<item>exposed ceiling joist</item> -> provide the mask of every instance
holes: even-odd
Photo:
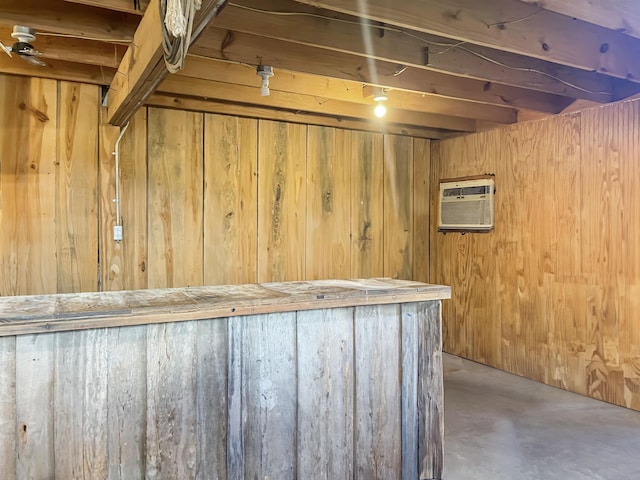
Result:
[[[427,94],[418,94],[400,90],[395,90],[389,93],[388,107],[448,115],[501,123],[514,123],[517,119],[517,111],[512,108],[481,104]],[[303,94],[315,92],[318,98],[326,98],[371,105],[371,98],[364,98],[362,94],[362,82],[333,79],[321,76],[304,74],[279,69],[275,69],[275,75],[271,80],[271,89],[288,92]],[[214,60],[202,57],[189,56],[185,68],[177,75],[189,77],[212,80],[235,84],[255,87],[259,81],[254,67]]]
[[[238,0],[227,7],[216,22],[217,27],[239,32],[252,34],[404,65],[540,91],[560,95],[603,102],[611,101],[615,95],[610,77],[519,55],[474,45],[460,45],[454,48],[459,42],[437,36],[390,27],[383,27],[370,22],[360,23],[356,17],[332,19],[333,12],[318,11],[314,16],[308,15],[308,7],[292,1],[265,2],[260,0]]]
[[[96,65],[114,69],[118,67],[126,50],[126,46],[110,43],[100,42],[76,38],[65,38],[56,36],[52,36],[43,32],[37,32],[37,39],[33,44],[36,49],[42,53],[42,58],[46,61],[53,59],[83,64]],[[12,27],[0,26],[0,40],[7,45],[11,40]]]
[[[283,109],[294,111],[309,112],[358,119],[367,119],[372,117],[373,106],[323,98],[312,95],[306,95],[272,90],[270,96],[261,96],[259,85],[252,87],[172,75],[164,80],[157,90],[160,93],[169,93],[175,95],[188,95],[245,104]],[[476,124],[474,120],[414,111],[389,109],[384,121],[391,123],[465,132],[476,131]]]
[[[297,2],[405,28],[444,36],[461,41],[481,45],[591,71],[598,71],[613,76],[640,81],[640,63],[635,60],[640,57],[640,42],[632,37],[516,0],[493,0],[479,2],[475,0],[403,0],[401,5],[384,0],[370,0],[363,2],[356,0],[296,0]]]
[[[62,80],[67,80],[91,84],[106,85],[111,82],[115,73],[115,69],[85,64],[80,64],[58,60],[51,60],[47,59],[47,66],[44,67],[34,66],[14,56],[14,58],[10,58],[2,53],[0,53],[0,72],[4,73],[28,76],[48,78]]]
[[[243,105],[219,101],[180,97],[161,94],[153,94],[144,102],[150,106],[155,106],[221,114],[242,116],[254,118],[276,120],[290,122],[376,132],[403,135],[422,138],[441,139],[452,135],[452,133],[436,129],[402,126],[371,120],[358,120],[343,118],[333,115],[322,115],[286,110]]]
[[[190,51],[194,54],[212,58],[254,65],[261,63],[285,70],[302,72],[334,78],[355,81],[422,93],[429,93],[452,98],[459,98],[480,103],[555,113],[562,111],[572,100],[567,98],[468,78],[456,77],[435,72],[407,68],[386,62],[374,61],[375,71],[370,74],[367,60],[361,57],[247,34],[230,32],[213,27],[209,27],[198,41],[192,47]]]
[[[149,3],[149,0],[138,0],[139,8],[136,8],[134,0],[63,0],[67,2],[87,5],[135,14],[142,15],[146,9]]]
[[[110,87],[107,119],[109,123],[116,125],[123,125],[143,103],[146,98],[154,92],[156,88],[168,74],[163,57],[163,34],[158,3],[158,0],[151,1],[135,33],[133,41],[129,47],[121,63],[116,76]],[[201,7],[194,17],[192,29],[192,42],[196,39],[210,21],[226,3],[226,0],[203,0]]]
[[[595,24],[636,37],[640,39],[640,11],[637,0],[520,0],[522,1],[552,11]]]
[[[640,44],[635,0],[484,0],[402,0],[234,0],[210,26],[203,15],[216,0],[205,0],[194,27],[194,40],[185,69],[163,84],[173,86],[170,92],[153,96],[158,106],[189,109],[279,119],[376,131],[382,131],[382,124],[370,121],[373,99],[366,94],[371,85],[387,87],[389,115],[386,128],[439,138],[450,132],[470,131],[565,111],[571,106],[616,101],[639,93]],[[43,68],[33,67],[16,56],[0,60],[0,72],[101,84],[110,83],[109,114],[114,124],[122,124],[167,76],[162,57],[162,36],[158,0],[1,0],[0,5],[0,39],[11,46],[11,25],[20,24],[37,29],[38,38],[34,45],[49,65]],[[277,75],[271,79],[272,98],[264,99],[257,94],[260,79],[254,73],[258,64],[273,66]]]
[[[81,37],[97,39],[112,42],[128,43],[132,39],[140,16],[59,1],[45,0],[1,0],[0,5],[0,23],[6,26],[17,24],[27,25],[40,31],[54,32]]]

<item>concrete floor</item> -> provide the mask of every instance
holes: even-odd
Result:
[[[445,459],[443,480],[640,480],[640,413],[621,408],[564,391],[449,355],[444,357],[445,413]]]

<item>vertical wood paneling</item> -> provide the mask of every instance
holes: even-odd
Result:
[[[108,479],[113,480],[126,480],[136,478],[144,478],[145,472],[147,388],[146,382],[147,372],[147,326],[137,326],[134,327],[111,328],[106,331],[108,346],[108,363],[106,373],[108,380],[107,402],[108,430]]]
[[[146,444],[146,478],[153,480],[160,479],[194,478],[196,473],[197,455],[196,436],[197,432],[196,351],[196,322],[167,323],[147,326],[147,421]]]
[[[54,442],[55,474],[56,478],[104,479],[107,475],[107,427],[108,423],[107,410],[107,377],[104,373],[107,366],[107,337],[101,330],[90,330],[55,334],[55,359],[54,400],[49,409],[54,411]]]
[[[175,110],[149,109],[148,117],[148,283],[150,288],[176,287],[202,285],[203,279],[203,114]]]
[[[401,371],[402,375],[401,382],[401,408],[402,448],[402,480],[419,479],[419,469],[418,447],[420,443],[419,432],[418,390],[419,376],[419,334],[420,330],[419,321],[425,321],[425,318],[418,318],[417,303],[401,304],[401,321],[400,334],[402,360]],[[434,476],[430,478],[438,478]]]
[[[413,239],[412,264],[413,270],[411,279],[425,283],[429,283],[429,248],[430,206],[431,198],[429,194],[430,190],[431,159],[430,154],[430,140],[413,138]]]
[[[16,450],[17,441],[16,434],[17,430],[16,411],[16,337],[4,337],[0,339],[0,392],[3,392],[0,396],[0,452],[4,452],[0,457],[0,478],[8,480],[16,480]]]
[[[350,181],[352,132],[328,127],[308,126],[308,137],[306,235],[306,280],[329,278],[349,278],[351,265],[350,250]]]
[[[355,416],[356,446],[355,479],[389,479],[400,478],[402,470],[401,407],[401,390],[398,379],[402,361],[399,350],[399,340],[400,324],[399,305],[355,307],[355,332],[356,344],[355,361],[356,377],[355,381],[357,410]]]
[[[229,470],[231,478],[269,478],[286,480],[296,478],[296,383],[295,338],[296,312],[253,316],[250,321],[238,321],[232,318],[231,341],[232,345],[230,363],[232,367],[230,382],[230,429]],[[241,359],[236,358],[240,352]],[[237,343],[238,336],[242,339]]]
[[[354,340],[353,335],[354,309],[350,308],[298,312],[297,343],[298,397],[297,432],[297,461],[298,469],[297,478],[329,479],[353,479],[353,453],[354,369]]]
[[[0,295],[18,295],[56,293],[57,288],[55,226],[56,200],[57,86],[55,81],[2,75],[0,81],[0,145],[2,151],[0,166],[0,257],[2,261],[2,276],[0,280]]]
[[[26,479],[55,478],[54,439],[54,392],[53,388],[54,380],[55,343],[53,334],[41,334],[39,335],[25,335],[16,337],[16,413],[18,438],[16,445],[17,464],[16,466],[17,478]]]
[[[197,381],[197,454],[196,479],[201,480],[227,479],[228,390],[228,323],[226,318],[197,322]]]
[[[99,89],[97,86],[66,82],[59,82],[59,107],[57,167],[56,214],[57,269],[57,289],[59,293],[90,291],[96,291],[98,287],[98,126]]]
[[[393,278],[406,279],[411,279],[413,275],[413,138],[393,135],[385,135],[384,142],[384,276]]]
[[[239,284],[256,282],[257,248],[257,120],[219,115],[206,114],[205,119],[205,129],[204,172],[205,180],[204,203],[204,284]]]
[[[635,221],[640,196],[637,186],[640,181],[639,141],[640,126],[638,101],[632,101],[435,143],[432,149],[432,198],[437,198],[437,179],[489,172],[496,173],[496,225],[493,233],[482,235],[441,235],[432,227],[430,254],[431,282],[452,285],[453,300],[444,304],[444,337],[446,350],[531,378],[617,404],[638,408],[634,400],[635,379],[640,376],[640,349],[634,299],[631,293],[640,280],[637,257],[640,233]]]
[[[375,133],[352,131],[351,165],[351,278],[361,278],[380,277],[384,275],[383,266],[383,232],[384,220],[382,191],[384,183],[383,144],[383,136]]]
[[[260,120],[259,125],[259,141],[258,164],[259,173],[258,192],[258,282],[301,280],[305,278],[305,256],[306,140],[307,126]]]
[[[101,275],[102,289],[108,291],[128,289],[147,289],[147,112],[146,108],[140,108],[130,121],[126,132],[120,143],[120,183],[121,211],[123,230],[123,239],[120,243],[113,240],[113,228],[116,223],[115,188],[115,158],[113,154],[120,129],[105,125],[101,125],[100,148],[100,174],[101,196],[100,213],[101,223]]]
[[[443,461],[444,417],[444,392],[442,372],[443,367],[442,361],[441,316],[441,303],[433,301],[415,304],[415,308],[417,320],[416,336],[418,341],[417,351],[418,363],[418,457],[420,464],[419,470],[421,479],[442,479]]]

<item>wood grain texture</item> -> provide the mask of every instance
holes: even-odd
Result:
[[[203,281],[202,263],[203,253],[203,114],[159,109],[148,109],[148,153],[149,157],[148,178],[148,287],[155,288],[201,285]]]
[[[106,125],[103,117],[100,129],[100,184],[101,188],[100,211],[101,288],[106,291],[117,290],[142,289],[148,287],[147,257],[147,109],[143,108],[137,111],[130,121],[127,130],[120,143],[120,172],[121,220],[123,228],[123,239],[120,243],[113,240],[113,228],[116,223],[115,188],[115,161],[114,157],[115,143],[120,132],[119,128]]]
[[[97,86],[93,86],[67,82],[59,82],[59,95],[57,171],[56,212],[57,268],[57,291],[61,293],[85,291],[96,291],[98,287],[98,134],[100,90]]]
[[[0,295],[19,295],[57,293],[56,254],[56,231],[55,220],[56,208],[57,115],[58,107],[56,81],[1,75],[0,81],[0,147],[2,154],[0,165],[0,257],[2,261],[2,275],[0,279]]]
[[[107,334],[102,330],[87,330],[80,332],[66,332],[55,335],[55,370],[53,408],[49,408],[54,414],[54,442],[55,478],[66,478],[101,479],[106,478],[108,469],[107,428],[108,422],[107,383],[108,377],[103,374],[107,366]]]
[[[227,318],[203,321],[197,323],[197,350],[196,381],[197,409],[196,413],[197,435],[197,461],[195,478],[199,480],[220,480],[228,478],[227,469],[228,409],[228,385],[229,381],[228,350],[228,323]]]
[[[418,442],[419,478],[429,480],[442,478],[443,463],[444,419],[444,392],[442,370],[441,302],[423,302],[409,306],[402,306],[404,312],[405,307],[409,313],[415,305],[416,323],[418,377],[417,393],[418,433]]]
[[[413,278],[413,188],[413,139],[399,136],[385,135],[384,140],[384,240],[384,276],[393,278],[408,279]]]
[[[430,150],[431,140],[413,138],[413,145],[413,239],[412,264],[413,270],[411,278],[416,281],[429,282],[429,250],[430,206],[431,199],[430,192],[431,159]]]
[[[298,407],[297,418],[297,478],[332,479],[353,479],[354,443],[354,311],[353,307],[337,309],[302,312],[298,313],[297,332]]]
[[[383,232],[384,225],[383,196],[379,193],[383,191],[384,179],[384,165],[383,136],[379,134],[360,132],[352,132],[351,165],[351,234],[352,238],[351,253],[351,277],[360,278],[383,276]]]
[[[190,321],[111,328],[105,328],[0,338],[0,373],[1,396],[0,442],[13,457],[0,463],[7,478],[136,478],[163,479],[326,478],[417,478],[419,462],[423,472],[437,472],[442,459],[440,338],[439,299],[434,302],[319,309]],[[154,291],[159,297],[180,300],[171,290],[130,291],[131,296]],[[273,294],[286,288],[281,284],[269,284]],[[294,289],[304,290],[304,284],[293,284]]]
[[[54,441],[54,413],[52,407],[54,400],[54,384],[55,340],[53,335],[27,335],[16,337],[16,428],[18,436],[15,449],[17,458],[16,471],[16,478],[55,478]]]
[[[106,330],[108,354],[107,367],[108,388],[107,396],[108,436],[107,440],[108,478],[115,480],[125,480],[135,478],[143,478],[145,473],[147,405],[147,326],[136,326],[134,327],[114,328]]]
[[[263,478],[296,479],[296,404],[297,400],[295,350],[296,312],[254,316],[250,321],[233,320],[230,333],[233,347],[230,351],[230,364],[236,366],[231,370],[230,395],[241,395],[231,400],[230,425],[229,478]],[[241,352],[241,361],[234,356]],[[238,336],[242,339],[237,343]]]
[[[419,479],[419,451],[420,437],[418,400],[419,368],[419,336],[420,330],[419,321],[425,321],[425,318],[418,318],[417,303],[401,305],[400,333],[401,355],[401,390],[402,468],[402,480]],[[434,321],[430,319],[426,321]]]
[[[351,262],[350,253],[350,196],[351,142],[352,132],[345,130],[326,127],[308,126],[307,159],[306,237],[305,262],[306,279],[310,280],[326,278],[349,278]]]
[[[401,392],[398,376],[402,363],[399,345],[400,325],[399,305],[376,306],[358,307],[355,311],[355,340],[356,344],[355,361],[356,376],[355,381],[355,398],[357,409],[354,420],[356,432],[355,445],[356,450],[355,469],[355,479],[401,479],[402,467]]]
[[[432,148],[432,180],[433,216],[437,181],[442,178],[490,172],[496,174],[496,229],[488,235],[443,235],[431,230],[430,264],[432,282],[452,285],[454,300],[444,304],[444,342],[446,351],[582,394],[637,409],[634,379],[640,378],[640,347],[635,309],[638,303],[632,294],[640,278],[639,258],[640,230],[636,227],[635,210],[640,198],[637,189],[640,176],[638,144],[640,140],[639,102],[630,101],[437,143]]]
[[[204,139],[204,176],[205,180],[204,199],[204,284],[236,284],[256,282],[257,248],[257,208],[258,204],[257,189],[258,125],[257,120],[219,115],[206,114],[205,118]]]
[[[290,281],[305,279],[305,214],[304,209],[306,194],[306,141],[307,127],[300,125],[260,120],[259,125],[259,142],[258,165],[259,174],[258,187],[258,281]]]
[[[4,453],[0,457],[0,478],[11,480],[16,480],[16,457],[15,450],[17,443],[16,398],[16,337],[7,337],[5,338],[0,338],[0,391],[2,394],[0,397],[0,451]]]
[[[197,325],[193,322],[185,322],[147,326],[147,387],[146,478],[155,479],[195,478],[197,459],[196,437],[197,433],[196,393],[196,339]]]
[[[357,280],[320,280],[316,281],[144,290],[117,292],[62,294],[41,296],[0,297],[0,313],[4,321],[0,323],[0,336],[134,325],[162,323],[236,316],[374,304],[390,304],[450,298],[450,288],[445,286],[429,285],[418,282],[387,279],[363,279]]]

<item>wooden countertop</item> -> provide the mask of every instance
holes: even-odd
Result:
[[[322,280],[312,281],[158,289],[87,293],[0,297],[0,336],[88,329],[195,320],[301,310],[308,310],[377,304],[401,303],[447,299],[451,297],[450,287],[417,282],[379,278],[352,280]]]

